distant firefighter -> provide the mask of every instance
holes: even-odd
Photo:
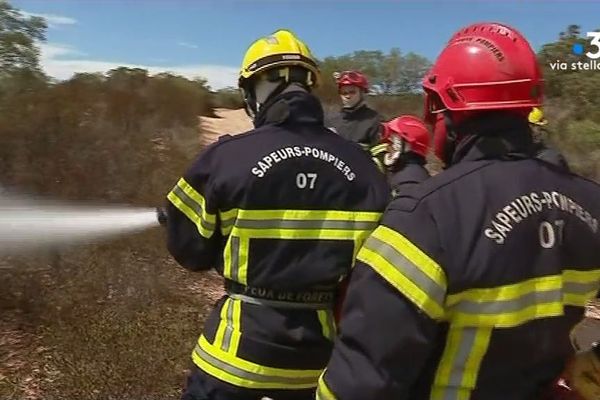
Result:
[[[340,111],[331,116],[325,124],[341,136],[348,140],[360,144],[366,151],[378,144],[380,136],[380,124],[383,120],[381,116],[366,103],[366,95],[369,90],[369,84],[366,76],[362,73],[358,71],[346,71],[334,74],[342,106]]]

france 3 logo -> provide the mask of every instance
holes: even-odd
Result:
[[[552,70],[561,71],[600,71],[600,32],[586,32],[586,36],[590,38],[589,45],[578,43],[573,44],[572,49],[572,53],[577,56],[586,56],[588,60],[586,61],[576,61],[568,62],[560,60],[556,60],[555,62],[549,62],[549,65]],[[585,51],[587,46],[590,51]]]
[[[577,43],[573,45],[572,50],[575,55],[581,55],[585,54],[589,59],[596,59],[600,58],[600,32],[587,32],[586,35],[589,38],[591,38],[590,45],[593,46],[595,51],[591,51],[585,52],[585,47],[582,43]]]

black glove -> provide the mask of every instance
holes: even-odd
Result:
[[[160,225],[165,226],[167,225],[167,213],[165,208],[163,207],[157,207],[156,209],[157,219]]]

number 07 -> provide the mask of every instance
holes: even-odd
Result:
[[[298,173],[296,177],[296,184],[298,188],[303,189],[307,188],[308,186],[308,189],[314,189],[315,185],[318,175],[317,173]]]

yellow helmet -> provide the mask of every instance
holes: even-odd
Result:
[[[542,109],[538,108],[539,107],[534,107],[531,112],[530,112],[528,117],[529,123],[540,126],[545,126],[548,122],[545,118]]]
[[[269,70],[275,69],[279,71],[279,76],[284,78],[289,82],[290,68],[284,68],[287,67],[297,66],[307,71],[305,84],[310,87],[317,86],[320,76],[317,64],[307,45],[299,39],[289,30],[278,30],[270,35],[259,39],[252,43],[245,54],[240,71],[238,85],[242,87],[245,81],[259,73]]]

